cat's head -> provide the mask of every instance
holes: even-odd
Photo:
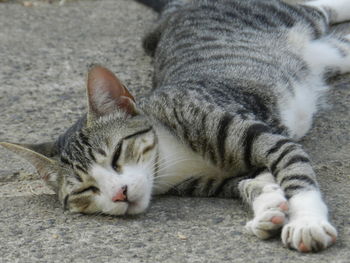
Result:
[[[64,208],[73,212],[109,214],[113,215],[134,214],[143,212],[148,206],[151,196],[158,148],[156,135],[150,123],[143,115],[138,113],[133,97],[112,72],[100,66],[96,66],[88,73],[87,88],[89,111],[86,118],[80,121],[81,125],[75,125],[60,139],[60,150],[57,143],[32,145],[26,144],[0,143],[4,147],[23,157],[31,163],[46,182],[57,194]]]

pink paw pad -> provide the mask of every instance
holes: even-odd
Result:
[[[276,216],[272,217],[270,221],[274,224],[279,225],[284,223],[285,218],[281,216]]]
[[[311,249],[306,246],[302,241],[299,246],[299,251],[305,253],[312,251],[311,250]]]
[[[289,209],[288,203],[286,202],[282,202],[279,206],[279,208],[283,211],[288,211]]]

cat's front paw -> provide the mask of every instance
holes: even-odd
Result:
[[[309,252],[313,251],[315,252],[326,248],[333,244],[336,240],[337,236],[337,232],[335,228],[326,220],[306,216],[304,217],[293,220],[284,226],[282,230],[282,241],[284,245],[290,248],[295,249],[301,252]]]
[[[248,222],[247,223],[245,227],[248,232],[256,236],[261,239],[267,239],[273,236],[278,233],[278,231],[283,225],[286,219],[285,217],[285,213],[281,210],[277,208],[275,209],[271,209],[263,212],[261,215],[254,217],[254,219]]]
[[[264,187],[261,195],[256,198],[253,203],[254,217],[251,221],[247,222],[245,227],[248,232],[256,236],[261,239],[266,239],[271,237],[275,235],[281,227],[285,224],[286,218],[286,214],[288,211],[288,204],[283,194],[283,192],[277,184],[271,184]]]

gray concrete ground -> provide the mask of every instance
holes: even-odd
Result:
[[[64,213],[54,196],[43,184],[28,164],[1,148],[0,153],[0,262],[220,262],[350,262],[350,131],[350,75],[333,79],[328,108],[316,119],[314,127],[302,142],[312,157],[326,201],[329,205],[332,221],[339,230],[339,238],[337,244],[320,254],[302,254],[283,248],[278,237],[264,242],[244,233],[243,226],[250,215],[237,200],[161,197],[154,198],[148,213],[136,217],[120,218],[104,216],[87,216]],[[74,121],[85,109],[84,77],[89,63],[100,63],[112,69],[138,97],[145,93],[150,86],[150,78],[152,71],[151,61],[141,49],[140,40],[155,18],[155,13],[130,0],[68,1],[63,3],[36,0],[35,2],[1,1],[0,10],[0,140],[19,142],[39,142],[53,139]]]

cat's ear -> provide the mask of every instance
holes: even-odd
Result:
[[[88,72],[87,85],[87,90],[89,106],[89,119],[100,117],[111,113],[117,110],[121,110],[125,112],[130,115],[136,115],[137,113],[134,97],[130,93],[117,77],[109,70],[101,66],[95,66]]]
[[[57,186],[58,166],[56,161],[45,156],[33,150],[31,146],[27,144],[17,144],[4,142],[0,142],[0,145],[16,154],[30,162],[34,166],[41,177],[53,190],[57,191]],[[34,146],[38,148],[38,145],[34,145]]]
[[[48,157],[53,157],[58,154],[58,148],[54,140],[53,142],[48,142],[37,144],[16,144],[28,149],[45,156]]]

